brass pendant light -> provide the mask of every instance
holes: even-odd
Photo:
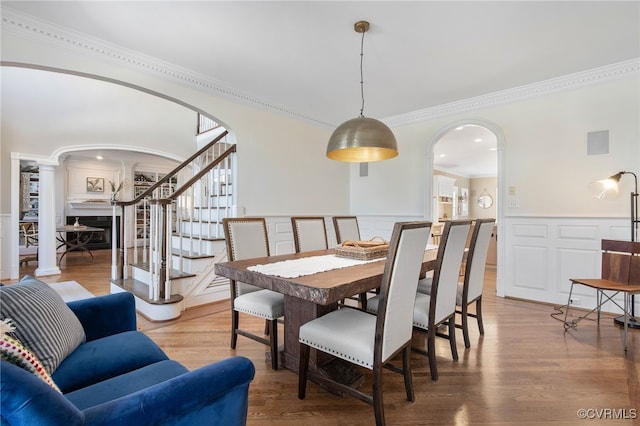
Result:
[[[354,26],[354,30],[362,35],[360,56],[361,92],[362,104],[359,117],[346,121],[335,129],[329,140],[326,154],[329,159],[347,162],[369,162],[390,159],[398,156],[397,142],[391,130],[383,123],[375,119],[364,117],[363,60],[364,33],[369,30],[370,24],[366,21],[357,21]]]

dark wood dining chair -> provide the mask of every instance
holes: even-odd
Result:
[[[270,347],[271,365],[274,370],[278,370],[278,347],[277,328],[278,318],[284,317],[284,295],[276,292],[233,280],[230,281],[232,323],[231,348],[235,350],[238,334],[247,337]],[[228,257],[230,261],[269,256],[270,254],[266,222],[264,218],[225,218],[223,221]],[[266,323],[265,332],[269,337],[268,339],[240,328],[239,319],[239,312],[265,319]]]
[[[298,216],[293,216],[291,220],[293,231],[295,252],[298,253],[309,251],[328,249],[328,244],[326,228],[324,217]]]
[[[332,219],[334,226],[336,236],[336,240],[339,245],[347,241],[360,241],[361,239],[357,216],[334,216]],[[349,299],[358,301],[362,310],[366,310],[367,302],[367,293],[362,293],[358,295],[349,297]],[[377,294],[377,290],[370,292],[373,294]],[[344,300],[340,303],[344,306]]]
[[[300,399],[305,399],[307,378],[314,380],[324,387],[339,391],[373,405],[376,425],[384,425],[385,421],[382,388],[383,366],[403,375],[407,400],[414,401],[414,394],[410,360],[413,313],[407,306],[412,306],[416,297],[417,281],[430,231],[431,222],[408,222],[395,224],[385,265],[381,286],[377,316],[363,311],[346,307],[332,311],[303,325],[299,331],[300,352],[299,385],[298,395]],[[311,348],[327,353],[350,363],[373,371],[371,394],[335,381],[308,368]],[[402,368],[392,365],[390,361],[395,355],[402,352]]]
[[[602,305],[610,300],[623,311],[624,319],[624,349],[627,350],[627,332],[629,320],[629,297],[633,294],[640,294],[640,242],[622,241],[603,239],[601,243],[602,255],[601,278],[570,278],[571,284],[565,312],[564,325],[565,331],[576,327],[579,322],[597,310],[597,321],[599,325]],[[568,315],[575,284],[592,288],[596,290],[596,307],[568,323]],[[622,306],[613,298],[623,292],[624,298]]]
[[[456,328],[462,329],[466,348],[470,348],[470,342],[468,321],[469,317],[476,318],[480,334],[484,335],[484,329],[482,317],[482,294],[484,282],[484,272],[489,245],[495,222],[494,218],[474,220],[465,244],[465,249],[468,249],[463,256],[461,267],[462,272],[460,276],[462,280],[458,285],[456,297],[457,312],[461,317],[461,322],[455,324]],[[432,287],[431,277],[419,280],[418,293],[430,294]],[[475,313],[469,311],[468,307],[475,302]]]
[[[449,341],[453,360],[458,361],[455,332],[456,299],[458,286],[459,271],[470,226],[470,221],[447,221],[444,225],[437,256],[437,263],[433,273],[433,277],[428,279],[431,287],[428,295],[418,291],[414,306],[413,323],[415,331],[426,333],[426,351],[420,348],[413,348],[413,350],[428,356],[432,380],[438,380],[438,375],[435,348],[435,337],[445,338]],[[438,327],[443,324],[449,326],[446,334],[438,331]],[[374,307],[376,297],[369,300],[368,306]]]
[[[357,241],[361,240],[359,227],[358,220],[356,216],[333,216],[332,219],[334,226],[336,237],[337,244],[341,244],[346,241]]]
[[[476,318],[480,335],[484,335],[484,327],[482,317],[482,298],[486,261],[489,247],[495,223],[495,219],[489,218],[487,219],[476,219],[473,227],[466,257],[463,282],[458,284],[456,299],[456,304],[459,308],[455,312],[461,316],[461,324],[456,323],[456,328],[462,329],[466,349],[470,347],[469,326],[469,317]],[[469,312],[468,307],[475,302],[475,313]]]

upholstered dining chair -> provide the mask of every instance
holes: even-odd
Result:
[[[307,378],[311,378],[330,389],[338,390],[373,405],[376,425],[385,425],[382,385],[383,366],[403,375],[407,400],[414,401],[414,394],[410,360],[413,313],[406,307],[413,305],[416,295],[417,281],[430,231],[431,222],[407,222],[395,224],[384,269],[379,298],[379,315],[372,315],[363,311],[350,308],[344,308],[332,311],[303,325],[299,330],[300,354],[298,395],[300,399],[305,399]],[[340,383],[308,369],[311,348],[324,352],[361,367],[372,370],[372,393],[368,394],[363,391]],[[390,360],[402,351],[402,369],[390,364]]]
[[[295,250],[296,253],[310,251],[328,249],[328,244],[326,228],[324,217],[295,216],[291,218],[293,231]]]
[[[235,350],[238,334],[269,346],[272,366],[275,371],[278,367],[278,353],[277,320],[284,316],[284,295],[248,284],[232,280],[230,284],[232,316],[231,348]],[[223,221],[228,257],[230,261],[269,256],[270,254],[266,222],[264,218],[225,218]],[[239,319],[239,313],[251,315],[265,319],[266,323],[265,332],[269,336],[269,340],[240,328]]]
[[[358,241],[361,239],[358,221],[356,216],[334,216],[332,219],[336,235],[337,244],[341,244],[346,241]]]
[[[334,216],[332,219],[335,231],[337,244],[341,244],[346,241],[360,241],[361,238],[359,228],[358,221],[356,216]],[[360,293],[357,297],[353,296],[348,299],[359,301],[362,310],[366,310],[367,300],[367,293]],[[377,290],[370,293],[377,294]],[[344,299],[342,302],[344,306]]]
[[[476,219],[473,227],[467,253],[465,265],[463,282],[458,284],[456,299],[456,305],[460,308],[455,312],[461,316],[461,324],[456,324],[456,328],[462,329],[466,349],[470,347],[469,326],[469,317],[476,318],[480,335],[484,335],[484,329],[482,317],[482,296],[487,255],[495,223],[495,219],[490,218],[488,219]],[[468,307],[475,302],[475,313],[469,312]]]
[[[470,226],[470,221],[447,221],[444,225],[437,256],[437,263],[433,273],[433,277],[428,279],[431,284],[430,294],[418,292],[415,300],[413,316],[413,326],[416,331],[426,332],[427,336],[426,341],[427,351],[415,347],[414,350],[428,356],[432,380],[438,380],[438,376],[435,349],[435,336],[442,337],[449,340],[453,360],[457,362],[458,356],[455,335],[456,296],[457,292],[459,271]],[[368,312],[378,312],[378,299],[374,297],[368,301]],[[446,324],[448,328],[448,334],[441,333],[436,329],[442,324]]]
[[[493,218],[474,220],[465,245],[468,250],[463,256],[462,269],[462,281],[458,285],[456,297],[457,313],[461,318],[461,322],[456,324],[456,328],[462,329],[466,349],[470,347],[468,317],[476,318],[480,334],[484,334],[482,315],[482,294],[484,283],[484,276],[487,254],[495,222]],[[431,294],[431,278],[419,280],[418,293]],[[468,307],[475,302],[475,313],[469,312]]]
[[[438,252],[438,264],[435,268],[431,282],[431,290],[429,295],[418,292],[415,303],[413,325],[416,330],[426,332],[427,336],[426,343],[427,349],[426,354],[429,359],[432,380],[438,380],[438,375],[435,348],[435,336],[443,337],[449,340],[453,360],[457,362],[458,356],[456,344],[455,323],[456,300],[460,267],[465,249],[465,245],[470,226],[470,221],[447,221],[444,226]],[[447,334],[440,333],[437,329],[441,324],[447,324],[448,328]],[[424,354],[424,351],[416,350]]]

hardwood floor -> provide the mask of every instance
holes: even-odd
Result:
[[[558,425],[575,425],[580,423],[579,410],[586,410],[592,421],[584,420],[584,424],[640,424],[640,330],[629,330],[629,349],[626,356],[622,346],[622,330],[613,324],[612,315],[605,315],[599,326],[593,321],[584,321],[575,329],[564,333],[562,323],[551,317],[555,309],[550,305],[495,297],[495,274],[488,271],[484,295],[485,336],[480,338],[475,321],[471,328],[471,348],[465,350],[460,330],[458,336],[459,362],[452,362],[448,342],[443,340],[437,342],[439,381],[431,381],[427,358],[414,352],[412,356],[416,402],[406,402],[402,376],[386,371],[383,382],[386,420],[389,425],[517,424],[528,425],[551,423]],[[240,336],[236,351],[229,348],[231,322],[228,302],[188,310],[177,320],[155,324],[139,316],[139,328],[160,345],[170,357],[193,369],[232,355],[242,355],[252,360],[256,367],[256,376],[250,388],[248,425],[367,425],[374,423],[373,408],[353,398],[338,398],[309,382],[305,401],[297,399],[297,375],[287,370],[272,371],[265,357],[268,347]],[[86,256],[74,254],[63,260],[61,275],[41,278],[47,283],[76,280],[95,295],[108,294],[110,251],[95,251],[95,263],[91,264]],[[262,321],[242,315],[241,322],[259,332],[264,326]],[[21,268],[21,275],[32,273],[38,263]],[[424,335],[415,338],[416,345],[424,345]],[[370,376],[365,372],[365,386],[370,386]]]

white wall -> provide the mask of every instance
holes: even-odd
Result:
[[[324,153],[331,129],[321,128],[257,108],[253,108],[224,99],[200,88],[189,87],[143,70],[138,71],[97,57],[90,57],[63,49],[57,49],[9,34],[3,34],[2,47],[2,60],[22,62],[94,74],[140,86],[178,100],[208,113],[215,117],[232,132],[238,145],[238,204],[246,208],[246,214],[320,214],[344,213],[348,211],[349,189],[344,183],[348,180],[349,165],[327,160]],[[64,137],[47,141],[46,145],[23,145],[6,133],[2,139],[2,153],[16,152],[48,156],[67,147]],[[8,191],[8,179],[4,180],[4,173],[8,175],[9,161],[2,155],[2,192]],[[184,156],[183,151],[179,145],[161,147],[162,151],[177,156]],[[132,145],[154,149],[153,143],[148,141],[137,142],[133,141]],[[3,196],[0,212],[9,212],[8,202]]]
[[[640,105],[640,83],[636,76],[504,105],[393,128],[399,145],[400,156],[386,162],[369,164],[369,177],[357,177],[357,170],[352,170],[350,182],[354,214],[387,214],[397,212],[416,214],[423,214],[425,182],[424,170],[427,142],[449,123],[478,118],[495,123],[503,131],[505,138],[505,157],[504,186],[514,186],[520,207],[506,211],[507,215],[610,216],[618,217],[627,215],[628,202],[627,198],[608,203],[598,201],[587,192],[588,182],[604,178],[621,170],[639,171],[640,163]],[[608,155],[586,156],[587,132],[610,129],[610,151]],[[623,181],[621,192],[629,192],[632,188],[630,181]]]
[[[427,143],[448,126],[468,120],[481,120],[494,123],[504,134],[504,163],[502,191],[497,197],[501,203],[504,215],[499,234],[499,277],[503,295],[553,302],[566,301],[567,275],[594,276],[599,275],[600,255],[599,241],[603,238],[629,239],[629,194],[633,188],[633,179],[626,175],[621,182],[621,197],[612,201],[598,200],[589,193],[587,184],[625,169],[640,174],[640,84],[637,76],[605,82],[500,106],[493,107],[393,128],[399,143],[400,156],[386,163],[369,165],[370,177],[351,179],[352,205],[356,214],[383,215],[398,212],[421,216],[424,210],[424,194],[430,182],[424,174]],[[587,133],[598,130],[610,130],[610,153],[603,155],[587,156]],[[530,222],[547,230],[533,238],[519,238]],[[564,248],[584,250],[585,256],[568,256]],[[508,187],[513,187],[515,195],[507,195]],[[568,230],[574,230],[570,237],[566,236]],[[527,218],[523,226],[521,218]],[[538,256],[529,256],[530,251]]]
[[[505,207],[511,198],[517,199],[518,208],[504,208],[499,258],[505,268],[504,294],[554,302],[563,300],[567,274],[593,275],[599,258],[598,240],[609,237],[622,238],[627,234],[628,197],[609,202],[597,201],[587,191],[588,182],[603,178],[621,170],[640,172],[640,82],[636,76],[584,86],[518,101],[393,127],[400,148],[400,156],[388,161],[369,164],[369,176],[359,177],[359,167],[326,160],[323,152],[331,129],[316,127],[291,118],[235,103],[212,93],[207,88],[188,86],[141,68],[126,66],[115,59],[83,55],[72,49],[59,49],[3,33],[2,59],[63,68],[125,81],[182,101],[214,116],[233,132],[238,144],[238,203],[248,215],[287,216],[294,214],[336,214],[349,212],[361,216],[366,223],[364,237],[384,233],[395,220],[422,218],[425,213],[425,189],[432,179],[425,174],[426,146],[432,138],[453,122],[478,119],[494,123],[504,134],[504,167],[501,188],[515,187],[515,195],[497,194]],[[8,189],[8,154],[22,150],[20,142],[3,138],[0,154],[2,202],[0,216],[9,212],[4,195]],[[586,156],[586,136],[589,131],[610,130],[610,154],[596,156]],[[65,147],[65,140],[56,140],[29,153],[47,156]],[[621,194],[631,191],[630,180],[623,177]],[[585,251],[585,256],[568,254],[563,244],[571,245],[570,250]],[[279,230],[286,235],[286,221],[280,221]]]
[[[6,33],[2,34],[2,60],[56,68],[91,74],[137,86],[187,104],[216,118],[230,130],[237,145],[237,202],[247,215],[264,215],[345,214],[349,212],[348,164],[328,160],[325,156],[326,143],[332,129],[320,128],[292,118],[234,102],[216,95],[206,88],[189,86],[142,68],[137,69],[126,63],[120,63],[112,58],[52,45],[48,41],[40,42]],[[3,125],[0,152],[0,215],[11,214],[11,191],[10,176],[12,152],[19,158],[40,158],[52,162],[59,162],[59,155],[78,147],[66,139],[63,134],[51,135],[26,144],[12,136],[16,132],[7,132]],[[157,148],[152,141],[129,141],[130,146],[140,150],[147,150],[156,154],[160,151],[170,158],[184,158],[184,147],[176,143]],[[109,142],[88,140],[83,143],[86,148],[110,147]],[[0,267],[4,277],[8,268],[2,266],[13,261],[3,250]],[[3,226],[3,241],[10,241],[13,225]],[[195,152],[195,137],[194,146],[189,152]],[[20,132],[23,137],[29,132]]]

